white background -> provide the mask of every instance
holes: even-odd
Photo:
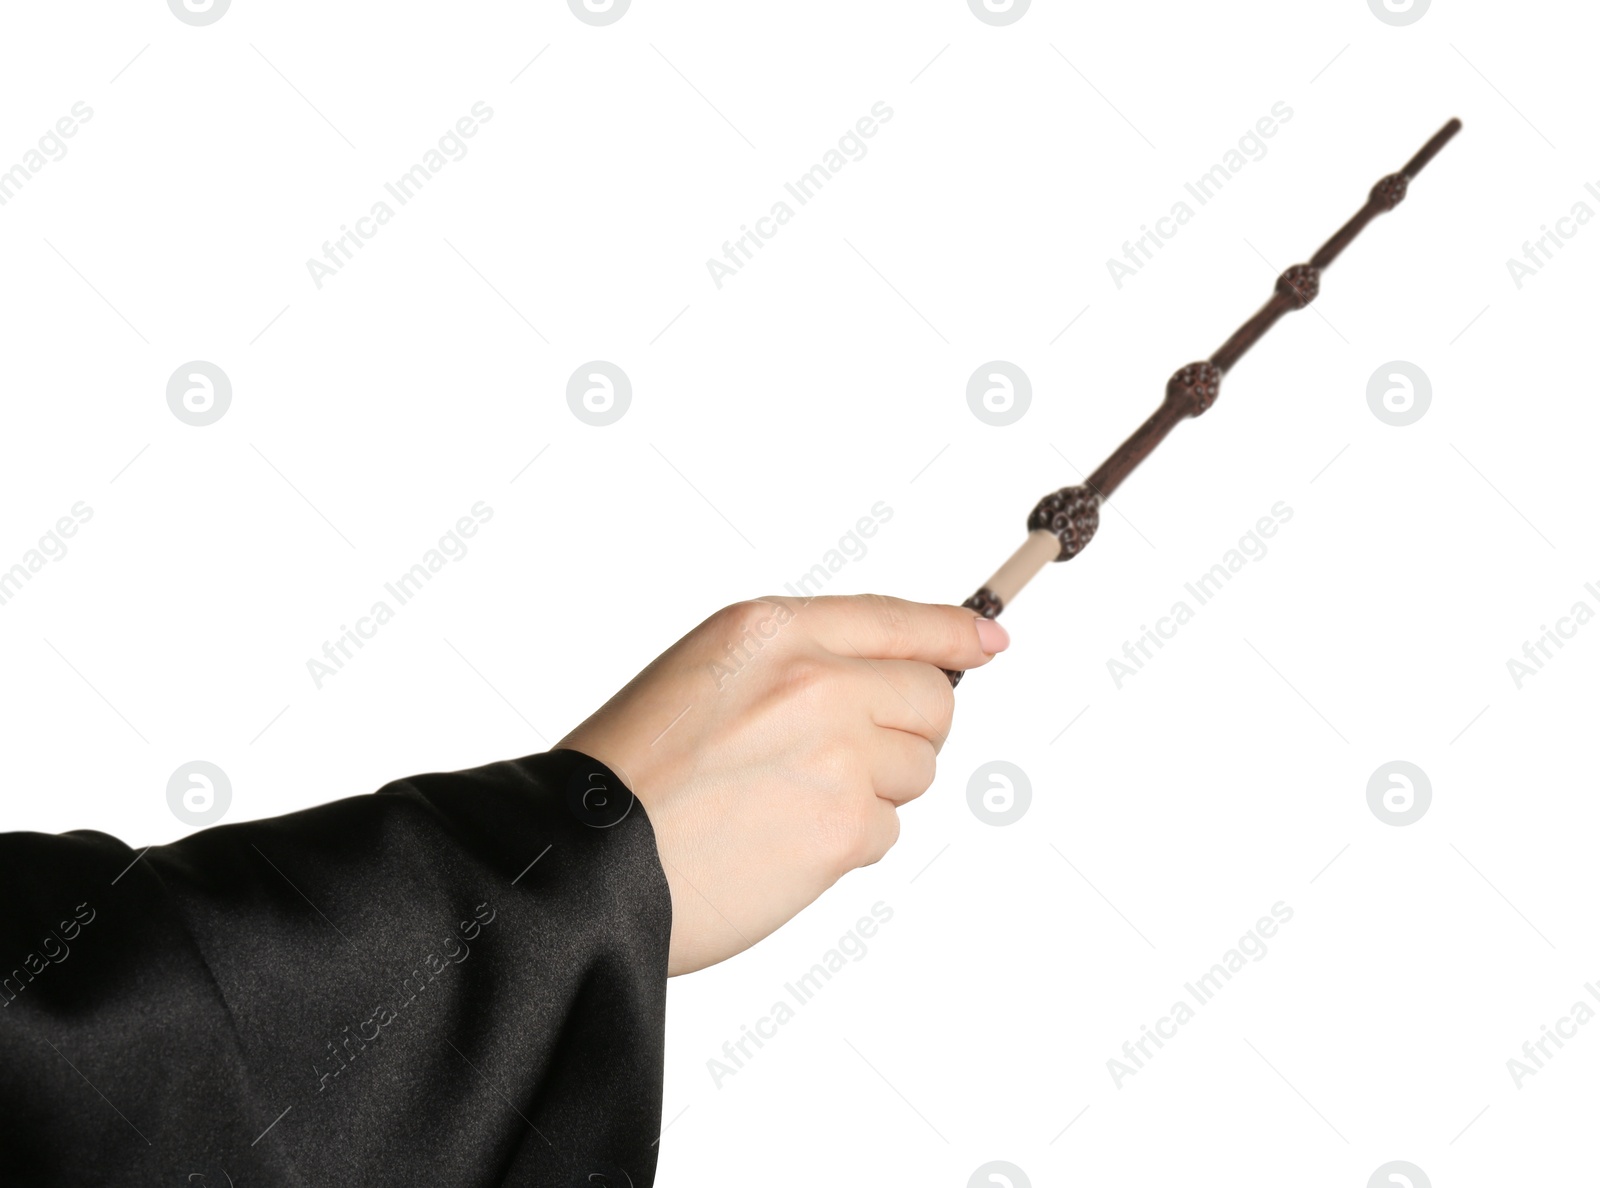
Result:
[[[12,166],[79,100],[94,116],[0,211],[5,431],[0,437],[0,567],[10,567],[78,500],[94,517],[0,612],[8,828],[100,828],[141,846],[185,833],[166,805],[167,776],[193,758],[225,769],[238,821],[366,792],[393,778],[543,750],[705,613],[796,580],[881,499],[894,517],[828,588],[959,602],[1012,550],[1039,495],[1080,478],[1154,407],[1171,370],[1208,354],[1442,122],[1460,115],[1465,130],[1325,276],[1315,310],[1288,317],[1230,375],[1212,412],[1181,427],[1120,492],[1086,555],[1046,571],[1006,615],[1014,649],[965,683],[937,784],[903,815],[901,843],[748,955],[671,986],[660,1184],[965,1183],[981,1163],[1008,1160],[1033,1183],[1361,1185],[1386,1160],[1411,1160],[1437,1185],[1572,1183],[1591,1163],[1600,1027],[1587,1026],[1519,1089],[1505,1064],[1600,978],[1592,924],[1597,626],[1586,626],[1519,690],[1505,663],[1600,581],[1594,534],[1593,222],[1518,288],[1505,263],[1600,184],[1590,111],[1595,20],[1584,6],[1439,1],[1412,26],[1384,24],[1363,3],[1069,4],[1038,0],[1016,24],[991,28],[960,2],[635,4],[617,24],[590,28],[555,0],[431,6],[236,2],[220,22],[194,29],[151,1],[10,6],[0,53],[0,170]],[[305,664],[480,499],[495,516],[448,569],[320,690]],[[705,265],[880,100],[895,112],[868,148],[720,291]],[[1105,1065],[1280,899],[1294,920],[1138,1074],[1117,1087]],[[867,950],[720,1088],[706,1065],[880,899],[895,913]],[[481,99],[494,118],[339,274],[316,287],[305,265]],[[1106,665],[1280,500],[1294,515],[1256,559],[1120,689]],[[1105,265],[1282,100],[1294,117],[1137,275],[1116,286]],[[1032,377],[1033,405],[1012,427],[983,425],[966,406],[966,379],[988,359],[1012,360]],[[586,426],[566,406],[566,379],[588,359],[612,360],[632,378],[633,406],[614,426]],[[194,358],[221,366],[234,385],[227,415],[198,429],[168,411],[167,377]],[[1434,800],[1420,822],[1394,828],[1367,807],[1368,776],[1394,758],[1426,770]],[[1431,377],[1433,405],[1409,428],[1387,426],[1367,406],[1368,377],[1398,358]],[[1015,825],[987,825],[967,806],[967,777],[994,758],[1028,773],[1033,803]]]

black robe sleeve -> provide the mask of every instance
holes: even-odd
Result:
[[[142,852],[100,832],[0,835],[0,1183],[26,1185],[210,1186],[493,1185],[645,1188],[653,1182],[660,1124],[670,900],[649,819],[616,774],[577,752],[561,750],[454,773],[414,776],[365,795],[272,819],[218,826]]]

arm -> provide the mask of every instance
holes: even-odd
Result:
[[[1006,644],[1003,631],[966,610],[873,598],[766,599],[721,610],[668,650],[551,752],[455,773],[417,776],[365,795],[278,818],[213,828],[140,852],[102,833],[0,835],[0,1169],[36,1184],[604,1183],[649,1188],[659,1148],[665,977],[721,961],[775,930],[851,868],[878,860],[898,835],[897,809],[929,786],[954,703],[941,667],[977,668]]]
[[[378,792],[278,818],[213,828],[141,853],[104,834],[6,835],[0,842],[4,980],[0,987],[0,1108],[6,1117],[0,1165],[26,1183],[239,1184],[482,1182],[565,1183],[587,1169],[630,1168],[636,1185],[650,1182],[659,1123],[664,993],[670,907],[648,820],[617,781],[608,811],[587,794],[597,764],[560,751],[460,772],[404,779]]]

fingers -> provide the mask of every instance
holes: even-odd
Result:
[[[932,784],[935,773],[935,750],[929,741],[917,735],[894,729],[875,729],[870,751],[869,765],[872,788],[879,800],[894,806],[900,806],[922,795]]]
[[[879,800],[871,816],[868,829],[867,850],[862,865],[870,865],[880,860],[898,840],[900,825],[896,807],[884,800]]]
[[[953,670],[966,670],[982,666],[1009,644],[1009,637],[1001,626],[963,607],[918,603],[878,594],[835,597],[817,597],[794,605],[799,625],[819,644],[836,655],[860,658],[914,660]]]
[[[871,737],[868,746],[870,778],[875,796],[898,807],[922,795],[934,781],[937,755],[948,734],[954,707],[953,690],[940,670],[923,662],[896,660],[858,660],[852,664],[871,723]]]
[[[858,659],[849,663],[861,684],[861,696],[868,707],[872,722],[877,726],[916,735],[932,744],[935,753],[942,748],[950,731],[955,705],[954,690],[940,669],[919,661]]]

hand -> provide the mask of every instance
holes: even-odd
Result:
[[[967,609],[868,596],[800,598],[771,597],[737,604],[719,611],[678,641],[560,743],[605,763],[629,785],[651,820],[671,894],[673,917],[668,974],[691,972],[729,958],[773,932],[851,869],[878,861],[899,836],[897,809],[929,788],[954,709],[953,690],[942,670],[980,668],[1010,643],[1003,628]]]

